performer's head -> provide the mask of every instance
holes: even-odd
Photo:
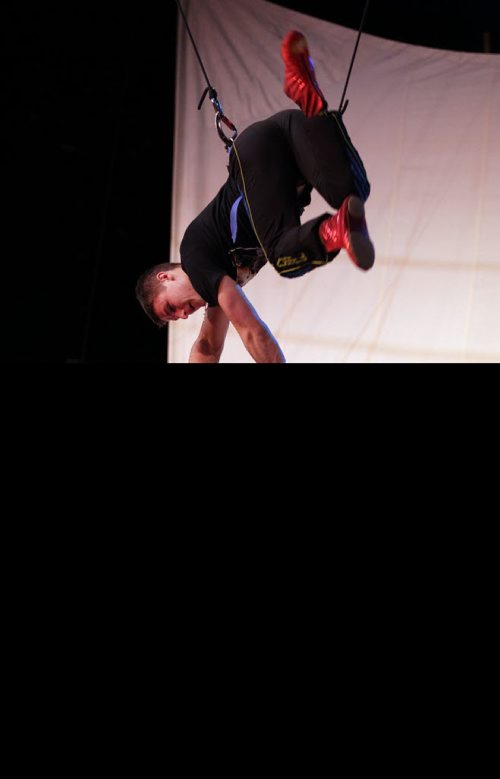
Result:
[[[142,274],[136,285],[136,296],[140,304],[147,315],[158,327],[164,327],[167,322],[179,319],[187,319],[192,313],[205,306],[205,302],[194,289],[187,275],[178,263],[162,263],[151,268]]]

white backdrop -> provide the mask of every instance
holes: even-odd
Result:
[[[367,204],[367,221],[376,249],[376,266],[364,275],[343,251],[334,262],[299,279],[284,280],[268,265],[244,288],[247,296],[278,339],[289,362],[500,362],[500,55],[436,51],[363,34],[347,96],[351,100],[344,119],[353,142],[363,158],[373,190]],[[281,39],[292,28],[306,33],[319,82],[332,108],[338,107],[356,38],[355,31],[273,5],[265,0],[184,0],[183,6],[212,84],[216,88],[225,113],[241,131],[249,124],[279,110],[296,107],[283,93],[283,66],[280,55]],[[227,154],[214,128],[214,110],[208,99],[200,112],[196,108],[206,83],[181,19],[178,38],[171,261],[179,261],[179,245],[186,226],[212,198],[226,179]],[[169,327],[170,362],[186,362],[201,323],[202,311]],[[251,362],[234,330],[230,327],[222,362]],[[306,220],[330,209],[316,193],[302,219]]]

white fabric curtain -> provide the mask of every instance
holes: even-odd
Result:
[[[365,164],[373,190],[367,204],[367,224],[376,248],[376,266],[366,274],[356,268],[343,251],[333,263],[298,279],[284,280],[268,265],[244,288],[248,298],[278,339],[289,362],[500,362],[500,55],[438,51],[363,34],[347,95],[350,103],[343,120]],[[319,83],[332,108],[338,108],[356,37],[352,30],[285,9],[264,0],[184,0],[183,6],[211,82],[217,90],[225,113],[241,131],[249,124],[294,104],[283,94],[283,67],[280,55],[281,40],[289,29],[303,30],[308,40]],[[200,112],[196,106],[206,84],[190,41],[180,18],[178,39],[171,261],[179,261],[179,245],[185,228],[216,193],[226,178],[227,153],[214,128],[215,113],[208,99]],[[170,325],[169,348],[170,362],[186,362],[201,323],[202,311],[187,320]],[[234,330],[230,327],[222,362],[252,361]],[[316,193],[303,218],[308,219],[330,209]]]

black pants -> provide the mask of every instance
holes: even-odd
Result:
[[[327,115],[308,118],[299,110],[285,110],[244,130],[235,143],[239,158],[232,150],[229,171],[246,198],[248,211],[259,242],[264,249],[269,260],[280,274],[289,278],[302,275],[331,261],[339,252],[327,254],[319,236],[318,227],[327,214],[300,225],[301,203],[297,190],[298,185],[305,183],[306,195],[314,187],[333,209],[338,209],[347,195],[356,194],[364,200],[368,199],[370,188],[363,164],[348,135],[339,112],[331,112]]]

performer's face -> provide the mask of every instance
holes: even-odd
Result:
[[[197,295],[189,283],[184,277],[178,278],[174,274],[168,273],[162,273],[157,275],[160,282],[159,292],[155,295],[153,306],[155,313],[163,322],[174,321],[181,319],[186,319],[197,310],[205,305],[204,301]]]

